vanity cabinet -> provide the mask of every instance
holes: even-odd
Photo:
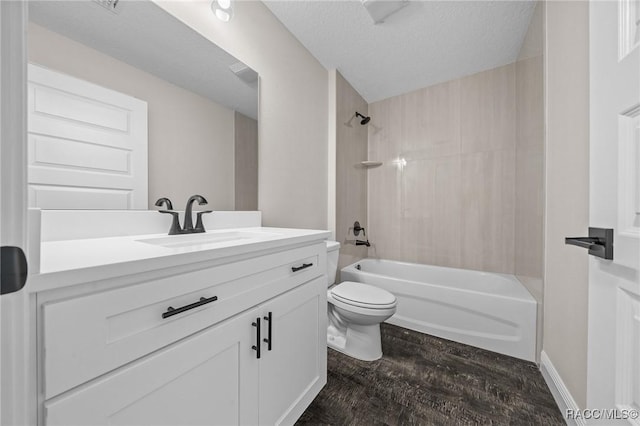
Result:
[[[312,245],[149,280],[106,290],[89,285],[92,290],[73,297],[57,292],[39,295],[41,318],[39,332],[44,350],[38,355],[42,373],[39,382],[39,424],[50,425],[195,425],[293,424],[326,383],[326,257],[324,243]],[[195,302],[195,307],[165,318],[166,313]],[[210,303],[196,304],[210,299]]]
[[[251,321],[254,311],[238,316],[224,323],[210,328],[196,335],[113,373],[45,403],[46,424],[63,426],[78,425],[214,425],[257,424],[255,410],[258,394],[254,389],[259,366],[249,349],[253,343]]]
[[[262,319],[268,323],[262,329],[267,331],[266,339],[271,341],[271,349],[267,343],[262,347],[257,385],[259,389],[259,425],[291,424],[295,422],[326,382],[326,282],[322,279],[318,279],[263,304]],[[268,332],[269,316],[271,316],[271,337]]]

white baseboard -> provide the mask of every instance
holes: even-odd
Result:
[[[568,426],[569,425],[583,426],[587,424],[584,419],[567,419],[566,416],[567,410],[572,410],[576,413],[580,409],[555,368],[544,350],[541,352],[540,363],[540,370],[544,379],[548,386]]]

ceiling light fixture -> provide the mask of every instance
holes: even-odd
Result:
[[[213,0],[211,4],[211,8],[215,15],[218,19],[224,22],[228,22],[232,19],[233,15],[233,0]]]
[[[373,20],[375,24],[383,23],[385,19],[409,4],[407,0],[361,0],[363,5]]]

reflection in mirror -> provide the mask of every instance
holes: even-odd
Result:
[[[29,1],[29,186],[30,206],[46,209],[148,209],[161,197],[169,197],[180,211],[191,194],[202,194],[210,203],[205,207],[217,210],[257,210],[258,76],[256,72],[150,1],[119,1],[114,11],[93,0],[75,1]]]

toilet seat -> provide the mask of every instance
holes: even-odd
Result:
[[[397,303],[396,297],[391,293],[385,290],[368,284],[347,281],[337,285],[330,289],[331,296],[336,300],[345,304],[357,307],[369,309],[387,309],[395,307]]]

